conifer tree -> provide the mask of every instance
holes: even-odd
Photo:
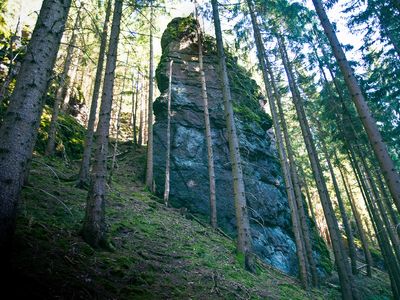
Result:
[[[232,168],[234,195],[236,219],[237,231],[238,236],[237,241],[237,250],[239,254],[244,255],[246,267],[251,270],[254,268],[252,258],[252,241],[245,193],[245,189],[239,147],[239,143],[236,131],[233,113],[232,100],[224,50],[223,46],[222,33],[217,0],[211,0],[214,24],[216,38],[219,67],[219,73],[222,86],[226,122],[229,146],[230,159]]]
[[[197,8],[197,4],[195,4],[196,26],[197,26],[196,30],[197,34],[198,46],[199,67],[201,86],[204,109],[205,135],[206,136],[207,150],[209,184],[210,194],[210,223],[213,228],[217,228],[217,219],[216,196],[215,176],[214,165],[214,159],[212,141],[210,122],[209,114],[208,101],[206,81],[203,63],[203,34],[201,30],[200,23],[198,19]]]
[[[14,232],[18,200],[21,190],[25,172],[32,154],[36,139],[41,115],[43,109],[45,93],[50,79],[71,3],[71,0],[44,0],[26,54],[16,81],[16,85],[10,99],[9,105],[0,130],[0,211],[0,254],[8,253]],[[2,256],[7,261],[7,257]]]
[[[388,186],[398,211],[400,211],[400,176],[391,158],[373,117],[366,102],[362,91],[358,83],[356,78],[337,37],[334,29],[328,18],[322,3],[321,0],[313,0],[314,5],[318,16],[321,22],[323,28],[332,48],[333,53],[342,72],[348,89],[350,93],[368,137]]]
[[[72,34],[67,48],[67,52],[64,63],[63,68],[60,78],[60,85],[57,90],[56,97],[53,108],[51,120],[48,135],[48,139],[45,154],[48,155],[53,155],[55,150],[55,143],[57,128],[57,123],[60,109],[66,96],[67,90],[70,83],[69,73],[72,65],[73,60],[73,56],[76,44],[76,31],[77,31],[80,19],[80,7],[79,7],[72,31]]]
[[[149,73],[149,82],[148,89],[149,87],[148,104],[148,109],[147,124],[148,128],[147,135],[147,157],[146,174],[146,178],[145,182],[147,187],[152,191],[154,191],[153,176],[153,110],[154,76],[154,60],[153,37],[153,20],[154,15],[153,10],[153,2],[154,1],[150,0],[150,29],[149,44],[150,50]]]
[[[305,144],[306,146],[313,173],[324,212],[325,218],[327,223],[335,257],[335,262],[337,266],[341,286],[342,296],[343,299],[358,299],[358,295],[351,275],[350,268],[348,265],[347,258],[340,235],[337,220],[334,213],[331,201],[329,197],[328,192],[320,163],[316,149],[305,113],[300,94],[296,84],[294,76],[290,62],[288,58],[283,36],[279,35],[277,37],[281,57],[287,76],[292,96],[292,99],[295,106]]]
[[[108,29],[110,16],[111,14],[112,0],[108,0],[107,3],[106,10],[105,19],[100,39],[100,45],[95,78],[88,122],[87,130],[85,138],[84,150],[81,164],[79,174],[79,178],[77,184],[77,186],[83,187],[88,185],[89,181],[89,176],[90,160],[92,151],[94,131],[98,101],[103,72],[104,59],[106,50],[107,43]]]
[[[117,57],[117,53],[122,13],[122,0],[115,0],[111,31],[104,78],[102,98],[99,117],[99,121],[96,132],[96,147],[91,177],[90,185],[87,197],[86,209],[82,233],[85,240],[93,247],[105,247],[109,244],[106,239],[105,216],[106,184],[108,142],[108,138],[110,123],[113,94],[115,72]]]
[[[302,225],[300,219],[298,204],[296,200],[293,183],[290,172],[290,167],[287,161],[287,155],[284,147],[283,136],[279,122],[276,106],[268,74],[266,62],[266,55],[256,17],[253,4],[251,0],[247,0],[249,10],[252,24],[257,51],[258,60],[262,71],[265,88],[267,92],[276,138],[277,146],[280,158],[282,170],[284,175],[285,183],[288,199],[288,201],[291,211],[293,230],[296,242],[296,248],[300,272],[300,277],[303,287],[308,288],[308,279],[307,270],[308,266],[307,259],[305,252],[305,242],[301,227]]]

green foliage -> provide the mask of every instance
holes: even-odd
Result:
[[[324,270],[327,274],[331,274],[333,270],[333,264],[330,258],[330,253],[327,246],[325,242],[322,238],[317,232],[316,228],[314,226],[312,232],[313,245],[313,249],[319,253],[320,255],[319,264],[318,266]]]
[[[69,115],[60,113],[58,120],[58,124],[56,138],[56,152],[58,155],[62,155],[66,154],[69,159],[79,159],[83,152],[83,147],[85,135],[85,129],[82,125],[78,123],[76,119]],[[40,153],[44,153],[47,144],[48,134],[51,118],[51,109],[46,105],[41,118],[35,150]]]

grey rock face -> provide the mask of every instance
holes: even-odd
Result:
[[[175,30],[180,20],[175,19],[169,26],[163,38],[163,56],[157,71],[158,85],[162,94],[154,103],[155,122],[154,127],[154,173],[157,193],[163,194],[165,176],[166,134],[167,116],[166,112],[167,74],[167,62],[173,58],[171,141],[171,187],[170,198],[173,206],[188,208],[191,212],[209,216],[209,192],[203,104],[198,68],[197,47],[192,35],[187,32],[181,35],[179,33],[168,41],[165,36],[171,37],[171,30]],[[291,229],[290,213],[276,150],[267,131],[270,127],[270,119],[259,107],[257,98],[258,90],[250,91],[234,82],[235,76],[242,71],[231,58],[228,65],[233,84],[231,89],[235,103],[236,121],[237,131],[239,135],[245,181],[246,195],[249,208],[254,250],[268,263],[288,273],[295,274],[297,270],[297,261]],[[218,225],[229,234],[234,236],[236,232],[231,168],[224,115],[222,94],[217,72],[218,65],[216,55],[212,49],[205,47],[205,69],[208,92],[215,164]],[[256,112],[255,120],[246,117],[246,108]],[[254,89],[255,84],[251,82],[248,86]]]

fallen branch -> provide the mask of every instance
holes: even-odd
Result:
[[[223,231],[219,228],[214,229],[217,231],[215,232],[217,232],[230,240],[233,241],[232,237],[231,237],[228,235]]]
[[[67,205],[61,200],[55,196],[46,191],[42,189],[37,188],[29,186],[26,186],[26,188],[29,188],[40,191],[44,193],[52,198],[56,200],[68,211],[71,216],[73,216],[72,212],[71,211]]]
[[[334,288],[338,290],[342,290],[340,288],[340,286],[327,282],[325,283],[330,287]]]
[[[59,177],[53,168],[52,168],[48,165],[40,161],[32,159],[33,162],[41,164],[48,168],[55,176],[56,177],[59,182],[60,180],[60,178]]]
[[[358,267],[357,266],[357,270],[359,270],[368,266],[369,265],[366,264],[362,265]]]

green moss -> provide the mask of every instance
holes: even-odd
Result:
[[[98,251],[85,244],[79,235],[84,213],[86,192],[75,188],[73,184],[59,181],[46,166],[51,166],[55,172],[70,174],[78,171],[78,165],[71,163],[67,168],[61,159],[56,157],[51,159],[36,156],[32,166],[32,183],[35,188],[24,188],[22,198],[17,228],[15,258],[17,269],[30,276],[29,280],[42,283],[45,290],[63,290],[62,298],[88,298],[153,299],[204,299],[213,298],[236,299],[244,298],[257,299],[322,299],[336,299],[339,293],[333,289],[315,290],[307,292],[302,290],[298,282],[271,267],[267,268],[257,261],[259,271],[254,275],[244,270],[244,256],[236,254],[236,243],[208,226],[186,218],[178,210],[159,204],[149,192],[148,193],[138,181],[128,187],[124,182],[128,179],[118,171],[135,172],[127,167],[131,162],[139,160],[134,155],[145,155],[145,151],[139,152],[129,151],[130,155],[124,160],[119,161],[119,169],[115,172],[116,180],[107,196],[106,217],[110,241],[115,245],[116,251]],[[60,202],[37,190],[42,189],[56,196]],[[215,282],[221,295],[211,294]],[[61,202],[70,209],[72,215],[67,212]],[[381,286],[388,289],[388,279]],[[25,282],[19,282],[20,287],[24,287]],[[39,290],[42,285],[35,285]]]
[[[60,113],[58,120],[58,123],[56,137],[56,153],[61,156],[65,153],[69,159],[80,159],[83,152],[84,142],[86,129],[80,124],[77,121],[74,117],[66,114]],[[44,153],[48,138],[48,134],[51,118],[51,109],[46,105],[41,118],[35,150],[40,153]]]
[[[168,25],[168,26],[164,32],[161,39],[161,46],[163,50],[165,50],[170,42],[174,40],[178,40],[185,36],[189,36],[190,34],[195,32],[196,28],[196,23],[195,19],[191,16],[187,16],[189,17],[182,17],[174,18]]]
[[[331,274],[333,270],[333,264],[330,258],[330,254],[325,242],[318,234],[315,229],[314,227],[312,231],[313,239],[313,249],[317,251],[320,254],[320,258],[318,266],[324,270],[327,274]]]
[[[230,81],[233,100],[234,111],[237,117],[245,124],[249,122],[254,122],[265,131],[272,127],[272,118],[261,109],[259,102],[263,97],[255,80],[253,80],[251,74],[244,68],[238,64],[238,59],[227,50],[225,51],[228,74]],[[161,44],[163,51],[159,64],[156,70],[156,76],[158,87],[161,92],[165,91],[168,87],[168,78],[166,73],[167,65],[169,58],[169,51],[168,46],[171,41],[178,41],[184,37],[194,37],[196,26],[195,20],[190,16],[185,18],[175,18],[170,22],[161,39]],[[214,38],[209,36],[205,36],[203,44],[204,55],[211,54],[216,58],[216,43]]]
[[[238,252],[236,255],[236,258],[240,266],[243,268],[245,267],[245,256],[242,252]]]

